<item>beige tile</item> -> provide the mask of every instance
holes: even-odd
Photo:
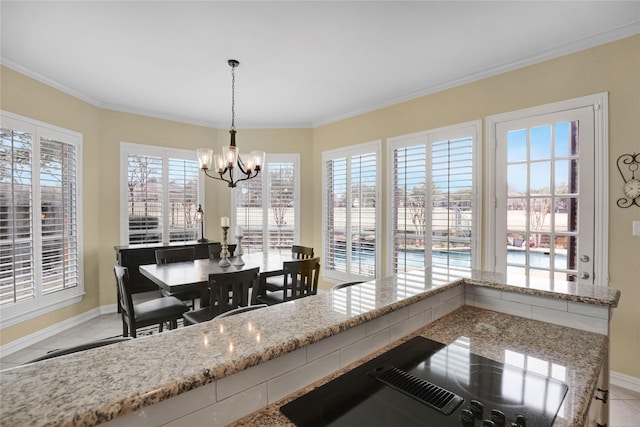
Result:
[[[611,427],[636,427],[640,426],[640,412],[630,405],[624,400],[610,400],[610,423]]]

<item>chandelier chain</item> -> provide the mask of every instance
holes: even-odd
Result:
[[[231,104],[232,116],[232,120],[231,127],[234,131],[235,129],[235,66],[232,65],[231,69],[232,79],[232,100]]]

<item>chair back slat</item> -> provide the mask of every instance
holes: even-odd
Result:
[[[308,247],[296,245],[292,245],[291,250],[292,252],[292,256],[296,259],[309,259],[314,257],[314,251],[312,247]]]
[[[283,301],[291,300],[311,295],[315,295],[317,291],[320,268],[319,258],[309,258],[311,259],[283,262],[284,278],[284,290]]]
[[[195,247],[187,247],[183,248],[159,249],[155,251],[156,263],[159,264],[167,264],[187,261],[191,261],[195,260]]]
[[[259,277],[259,267],[253,269],[224,273],[209,274],[210,304],[212,308],[216,307],[216,310],[221,313],[243,306],[249,305],[250,288],[257,289]]]

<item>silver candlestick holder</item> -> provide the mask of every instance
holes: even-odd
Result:
[[[242,246],[242,242],[243,236],[241,235],[236,235],[237,242],[237,246],[235,254],[236,254],[236,258],[234,262],[233,261],[233,265],[239,266],[243,266],[245,263],[242,258],[243,252]]]
[[[226,267],[231,265],[229,258],[230,254],[228,250],[228,244],[227,237],[229,226],[222,226],[223,238],[221,245],[221,252],[220,254],[221,258],[218,264],[222,267]]]

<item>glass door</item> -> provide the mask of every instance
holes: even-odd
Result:
[[[506,243],[496,245],[496,268],[498,272],[521,273],[531,277],[536,277],[593,283],[594,225],[594,116],[592,106],[548,114],[496,123],[496,238]]]

